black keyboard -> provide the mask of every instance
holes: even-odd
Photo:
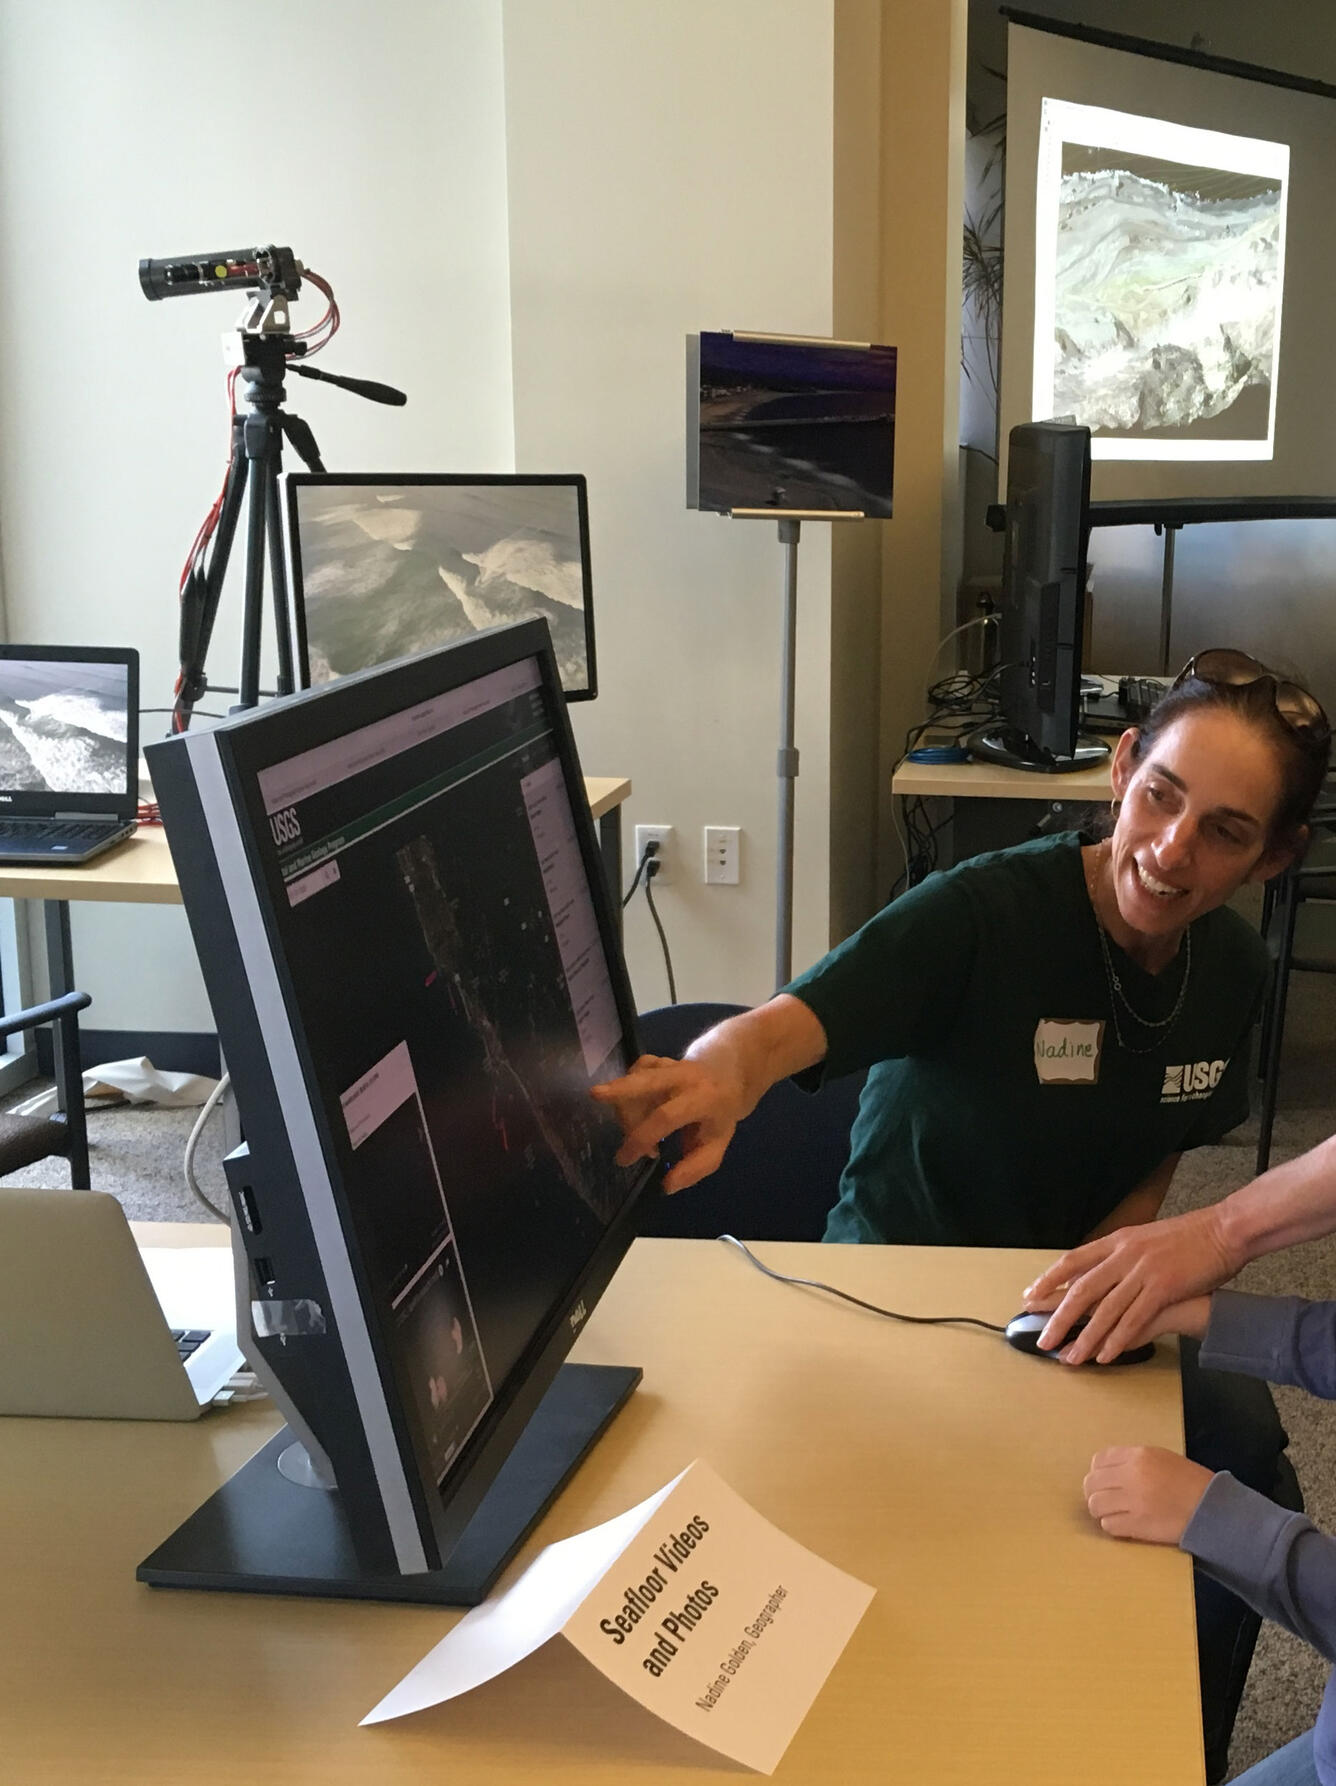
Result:
[[[21,841],[38,834],[59,842],[93,842],[104,836],[114,825],[97,821],[58,821],[46,819],[9,819],[0,820],[0,844],[6,840]]]
[[[183,1363],[211,1336],[208,1330],[192,1330],[172,1329],[172,1336],[176,1343],[179,1356]]]
[[[1118,696],[1129,719],[1134,722],[1145,717],[1166,691],[1167,683],[1160,679],[1139,677],[1127,677],[1119,679]]]
[[[1115,692],[1093,698],[1083,697],[1081,723],[1083,728],[1096,732],[1115,733],[1142,721],[1169,686],[1167,681],[1152,677],[1124,677],[1119,679]]]

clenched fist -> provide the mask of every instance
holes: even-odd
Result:
[[[1083,1485],[1089,1511],[1109,1535],[1177,1546],[1212,1477],[1212,1472],[1174,1452],[1154,1447],[1115,1445],[1095,1455]]]

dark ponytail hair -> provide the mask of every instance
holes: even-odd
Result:
[[[1231,713],[1264,734],[1273,745],[1282,773],[1281,797],[1267,835],[1269,848],[1296,848],[1329,772],[1330,733],[1298,730],[1283,717],[1276,705],[1277,684],[1281,679],[1301,687],[1294,678],[1263,674],[1256,681],[1240,684],[1211,682],[1193,675],[1167,691],[1139,724],[1132,748],[1135,761],[1141,763],[1164,733],[1181,719],[1203,710]]]

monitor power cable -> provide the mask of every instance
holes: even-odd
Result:
[[[647,842],[637,865],[632,883],[622,899],[622,908],[625,909],[639,887],[647,865],[658,854],[659,844],[657,839],[652,839]]]
[[[914,1324],[968,1324],[999,1334],[1005,1334],[1007,1327],[967,1315],[921,1316],[896,1312],[864,1300],[825,1282],[778,1273],[760,1261],[747,1245],[732,1235],[726,1233],[718,1236],[719,1241],[729,1244],[740,1252],[754,1268],[767,1277],[786,1285],[810,1288],[838,1298],[867,1311],[892,1320]]]
[[[651,884],[660,869],[658,858],[660,846],[658,839],[650,839],[645,845],[631,885],[621,902],[624,910],[643,881],[646,902],[658,935],[664,958],[669,994],[669,1002],[675,1006],[678,1002],[674,972],[667,938],[652,895]]]

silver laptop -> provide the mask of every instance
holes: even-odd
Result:
[[[138,807],[138,654],[132,649],[32,646],[0,644],[0,865],[47,863],[68,866],[88,861],[134,833]]]
[[[245,1363],[236,1340],[231,1247],[139,1248],[119,1202],[109,1193],[0,1187],[0,1414],[167,1420],[193,1420]]]

